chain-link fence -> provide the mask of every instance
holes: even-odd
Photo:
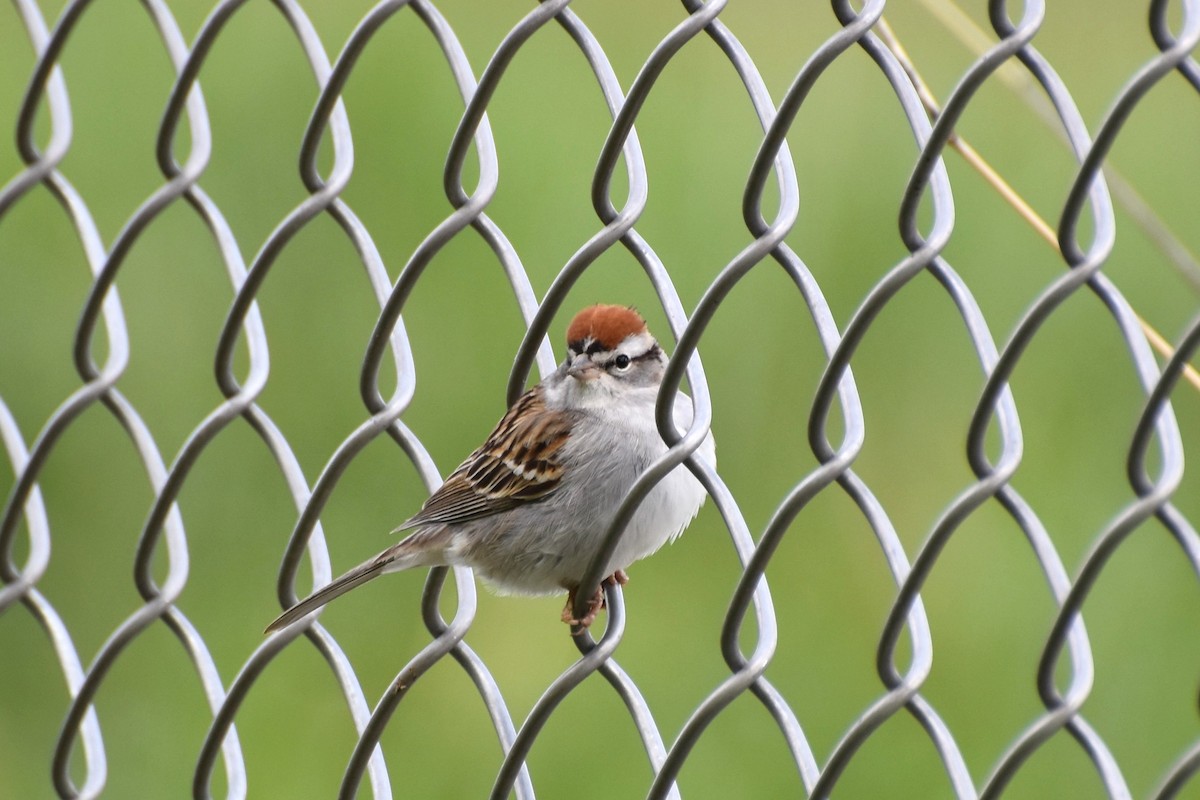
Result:
[[[1191,255],[1200,160],[1200,1],[861,4],[591,3],[485,4],[389,0],[370,7],[232,0],[211,7],[19,0],[0,22],[1,104],[17,135],[0,196],[0,486],[0,796],[449,796],[1198,797],[1200,613],[1196,486],[1184,471],[1184,443],[1196,434],[1199,267]],[[468,569],[395,576],[340,600],[310,626],[260,635],[279,609],[387,544],[386,531],[411,514],[535,376],[553,371],[565,320],[582,304],[636,301],[672,355],[664,392],[687,386],[699,413],[668,458],[690,463],[712,498],[681,543],[638,565],[589,636],[569,639],[553,602],[478,596]],[[710,425],[720,442],[720,471],[688,457]]]

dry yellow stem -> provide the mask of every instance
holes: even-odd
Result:
[[[954,132],[949,139],[948,146],[960,154],[1009,205],[1057,252],[1061,252],[1055,231],[1009,183],[961,136]],[[881,18],[876,28],[879,38],[896,57],[912,81],[927,112],[935,119],[940,113],[941,108],[934,95],[916,69],[907,52],[885,19]],[[932,4],[926,0],[925,5],[961,40],[978,48],[981,44],[977,39],[980,32],[963,23],[963,18],[951,17],[942,12],[947,5],[956,10],[952,3]],[[1169,359],[1174,356],[1175,350],[1165,338],[1141,316],[1137,315],[1139,324],[1152,347],[1164,358]],[[1200,372],[1187,363],[1183,368],[1183,376],[1196,390],[1200,391]],[[985,37],[981,46],[988,46]]]

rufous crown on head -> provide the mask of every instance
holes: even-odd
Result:
[[[582,309],[573,319],[567,330],[567,346],[582,350],[584,343],[590,340],[604,350],[613,350],[629,336],[647,332],[646,323],[639,313],[631,307],[599,304]]]

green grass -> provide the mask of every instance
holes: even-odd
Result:
[[[1014,485],[1039,513],[1072,576],[1100,531],[1134,499],[1123,464],[1143,399],[1125,345],[1100,301],[1081,290],[1044,325],[1012,377],[1025,443]],[[948,545],[922,593],[934,636],[934,666],[922,693],[949,723],[977,785],[1040,711],[1034,675],[1056,607],[1022,532],[995,502],[974,512]],[[894,298],[872,326],[852,364],[867,421],[867,441],[853,467],[883,504],[911,559],[951,502],[971,484],[964,439],[984,379],[960,318],[937,282],[922,274]],[[1134,796],[1145,796],[1200,732],[1195,703],[1200,604],[1195,572],[1158,523],[1138,529],[1110,563],[1085,608],[1097,675],[1083,712],[1117,757]],[[780,640],[767,676],[789,700],[822,764],[851,724],[883,691],[873,656],[896,589],[872,531],[849,497],[833,485],[801,511],[768,569]],[[905,250],[896,231],[898,202],[917,155],[902,114],[880,73],[861,50],[850,50],[817,84],[788,136],[801,187],[801,216],[787,240],[818,280],[840,328]],[[700,36],[671,61],[636,122],[650,178],[649,204],[636,226],[666,265],[688,310],[751,238],[741,220],[742,189],[762,134],[740,82],[711,40]],[[766,260],[733,289],[700,344],[713,399],[721,471],[756,539],[789,490],[816,467],[805,428],[826,358],[803,300],[783,271]],[[488,110],[500,161],[500,185],[487,213],[514,243],[539,297],[570,256],[601,228],[588,192],[610,117],[585,62],[561,28],[550,24],[517,53]],[[310,482],[367,414],[359,397],[358,370],[379,309],[351,243],[330,217],[317,217],[283,249],[258,297],[270,344],[271,376],[258,402],[286,435]],[[421,240],[452,211],[442,191],[442,166],[463,106],[438,48],[409,9],[389,20],[360,61],[344,93],[356,148],[354,174],[342,197],[368,226],[393,280]],[[200,75],[215,144],[200,184],[224,211],[248,264],[272,230],[307,195],[297,173],[298,148],[317,88],[289,28],[271,4],[250,3],[232,18]],[[179,496],[191,560],[179,607],[202,633],[228,685],[278,612],[273,582],[297,512],[267,449],[244,421],[233,422],[204,451]],[[191,207],[177,201],[138,238],[116,280],[131,340],[131,360],[117,385],[144,417],[167,464],[222,398],[212,377],[213,351],[233,294],[215,245]],[[468,229],[435,256],[404,309],[419,385],[404,418],[445,474],[481,440],[504,409],[506,379],[524,329],[494,254]],[[130,573],[153,492],[130,441],[99,404],[71,424],[40,475],[52,526],[53,557],[39,588],[63,617],[85,664],[140,603]],[[89,8],[60,58],[71,95],[73,138],[60,170],[83,195],[107,246],[161,183],[153,148],[172,77],[168,58],[140,6],[108,3]],[[728,675],[717,637],[740,572],[722,520],[710,505],[681,541],[630,571],[627,634],[616,656],[642,689],[669,745],[697,705]],[[45,188],[37,187],[0,218],[0,394],[30,444],[56,407],[80,385],[70,351],[91,276],[71,225]],[[107,797],[188,797],[196,754],[211,718],[192,664],[162,623],[127,647],[96,697],[108,757]],[[299,641],[266,670],[236,718],[253,796],[332,797],[356,739],[337,684],[314,649]],[[382,738],[396,797],[484,796],[502,759],[484,709],[464,673],[448,660],[419,680]],[[955,155],[948,156],[957,224],[945,257],[970,285],[1001,347],[1026,309],[1064,268],[1060,259]],[[591,677],[559,707],[528,760],[539,797],[635,797],[645,794],[652,774],[629,714],[600,676]],[[0,797],[51,797],[50,759],[68,697],[50,642],[22,606],[0,615]],[[1124,80],[1155,54],[1137,4],[1054,2],[1036,44],[1064,76],[1093,131]],[[1112,161],[1193,250],[1199,102],[1175,74],[1150,93],[1115,147]],[[518,724],[577,653],[557,619],[561,599],[498,598],[483,591],[468,642],[492,668]],[[761,704],[745,695],[707,729],[679,777],[685,797],[798,797],[801,784],[782,737]],[[993,81],[977,97],[959,127],[1053,226],[1075,173],[1070,152],[1008,89]],[[381,436],[353,461],[321,516],[336,571],[389,543],[387,531],[419,506],[426,490],[398,447]],[[351,656],[371,704],[429,638],[418,616],[422,574],[392,576],[337,601],[322,619]],[[839,797],[951,797],[940,759],[915,720],[901,712],[871,737],[839,783]],[[777,103],[803,61],[837,26],[825,4],[731,4],[721,17],[750,49]],[[1118,247],[1104,269],[1150,323],[1175,340],[1197,308],[1196,292],[1120,210]],[[602,41],[626,90],[651,49],[684,15],[679,5],[628,2],[572,5]],[[550,332],[557,352],[568,315],[592,301],[635,303],[672,347],[658,299],[634,259],[618,246],[602,256],[577,284]],[[939,98],[946,98],[973,56],[916,3],[897,7],[887,17]],[[1098,797],[1101,784],[1079,745],[1060,732],[1018,774],[1011,797]],[[440,2],[479,75],[500,40],[531,5]],[[0,126],[12,131],[34,59],[15,11],[0,10]],[[358,1],[308,9],[332,59],[369,4]],[[1186,442],[1200,435],[1197,393],[1180,387],[1174,407]],[[208,10],[199,2],[174,10],[190,42]],[[1200,508],[1192,472],[1174,499],[1194,519]],[[0,179],[23,168],[12,145],[0,150]],[[23,564],[29,546],[22,527],[14,555]],[[0,490],[7,497],[13,470],[3,461]],[[46,108],[39,111],[39,143],[49,136]],[[98,363],[108,356],[103,334],[92,347]]]

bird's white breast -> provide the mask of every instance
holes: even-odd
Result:
[[[550,594],[579,584],[602,544],[619,505],[639,475],[668,450],[654,422],[655,387],[618,409],[606,403],[573,409],[577,416],[570,439],[562,449],[563,478],[551,496],[504,513],[461,525],[448,552],[450,562],[470,566],[499,593]],[[602,574],[606,576],[649,555],[680,534],[697,513],[707,494],[684,464],[670,471],[646,496],[621,535],[616,548]],[[685,431],[693,418],[691,400],[681,393],[676,399],[674,414],[678,430]],[[715,446],[710,432],[696,452],[702,461],[715,466]]]

